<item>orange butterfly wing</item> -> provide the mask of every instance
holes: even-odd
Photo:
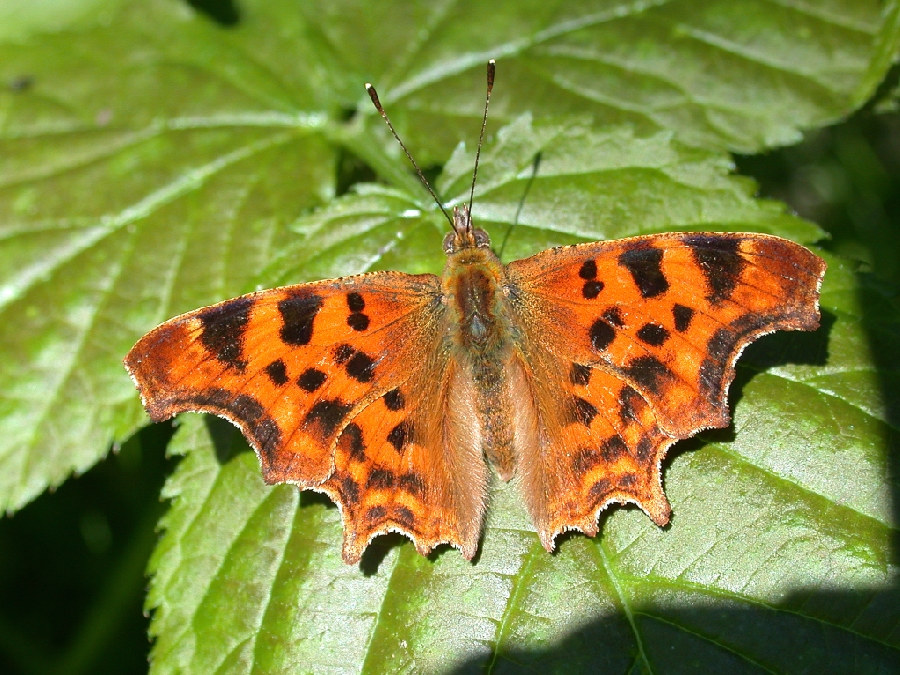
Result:
[[[390,530],[408,534],[422,553],[443,542],[458,546],[469,559],[475,554],[483,515],[487,476],[480,450],[445,452],[438,411],[444,406],[454,369],[442,344],[446,333],[440,283],[436,276],[383,272],[256,292],[173,318],[141,338],[124,360],[152,419],[159,422],[183,411],[211,412],[238,424],[259,456],[266,483],[289,482],[328,494],[341,507],[345,536],[343,554],[346,562],[357,562],[371,537]]]
[[[545,546],[551,549],[555,535],[570,528],[594,535],[599,511],[612,501],[636,503],[659,524],[667,523],[670,510],[661,487],[660,464],[669,445],[706,428],[728,425],[727,389],[734,376],[734,364],[744,347],[759,336],[777,330],[814,330],[819,324],[818,291],[826,267],[823,261],[801,246],[777,237],[755,234],[672,233],[552,249],[506,266],[523,326],[522,352],[547,435],[540,452],[519,459],[526,499]]]

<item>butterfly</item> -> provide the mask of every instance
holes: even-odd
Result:
[[[443,245],[447,257],[442,276],[383,271],[259,291],[183,314],[154,328],[137,342],[124,360],[152,420],[160,422],[186,410],[214,413],[239,426],[258,455],[266,483],[290,483],[328,495],[340,508],[344,527],[343,560],[356,564],[373,537],[393,530],[409,537],[423,556],[440,544],[450,544],[471,560],[477,551],[487,505],[490,465],[505,482],[516,477],[542,545],[552,552],[556,536],[569,529],[596,536],[600,511],[613,503],[634,503],[660,527],[668,522],[671,510],[661,484],[661,463],[670,445],[703,429],[728,426],[727,392],[738,356],[748,343],[775,330],[815,330],[819,324],[818,295],[826,264],[806,248],[774,236],[746,233],[668,233],[554,248],[504,265],[492,250],[487,232],[473,226],[470,204],[455,207]],[[490,61],[482,140],[495,71]],[[374,104],[394,132],[372,86],[367,85]]]

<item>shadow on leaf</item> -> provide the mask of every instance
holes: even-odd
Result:
[[[536,648],[521,648],[511,639],[489,653],[464,662],[450,672],[460,675],[485,672],[596,673],[657,672],[674,673],[719,672],[736,673],[787,672],[791,673],[896,672],[900,665],[896,627],[900,618],[900,593],[894,590],[820,591],[794,593],[778,606],[753,606],[722,594],[710,595],[686,585],[677,603],[642,604],[596,619],[576,629],[560,642]]]

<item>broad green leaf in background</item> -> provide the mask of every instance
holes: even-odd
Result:
[[[85,3],[58,13],[1,11],[0,50],[0,505],[11,510],[93,463],[146,420],[120,360],[137,338],[166,317],[256,288],[385,268],[438,273],[444,222],[416,181],[361,88],[374,81],[399,131],[423,164],[443,166],[436,186],[451,205],[466,199],[484,86],[484,61],[496,57],[499,71],[473,214],[509,261],[557,244],[675,229],[754,230],[814,244],[822,232],[772,204],[752,199],[752,183],[729,175],[729,150],[756,152],[798,139],[802,130],[839,119],[865,103],[882,80],[900,43],[900,3],[848,0],[808,3],[765,0],[622,2],[246,2],[237,27],[223,30],[174,0],[107,4],[92,14]],[[665,532],[631,508],[605,515],[599,539],[566,536],[554,557],[541,550],[514,486],[495,485],[482,552],[473,567],[452,550],[424,560],[403,540],[380,540],[359,569],[342,565],[338,511],[289,487],[264,488],[255,458],[229,426],[187,416],[173,449],[184,458],[165,491],[173,501],[151,566],[156,668],[358,670],[502,667],[542,661],[648,671],[701,662],[773,670],[828,669],[830,655],[855,654],[859,669],[897,661],[899,620],[884,590],[891,581],[892,483],[887,450],[898,441],[889,395],[898,382],[896,365],[884,366],[879,349],[897,329],[895,301],[833,256],[823,291],[824,323],[820,333],[770,336],[746,351],[732,393],[734,426],[675,446],[664,477],[676,515]],[[818,658],[784,643],[788,637],[826,644]],[[382,179],[340,196],[358,175]]]

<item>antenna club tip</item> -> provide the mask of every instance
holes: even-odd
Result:
[[[489,65],[494,66],[496,63],[495,59],[491,59],[488,61]]]
[[[382,107],[377,93],[374,87],[371,83],[366,83],[365,87],[368,94],[372,102],[383,117],[385,114]]]

